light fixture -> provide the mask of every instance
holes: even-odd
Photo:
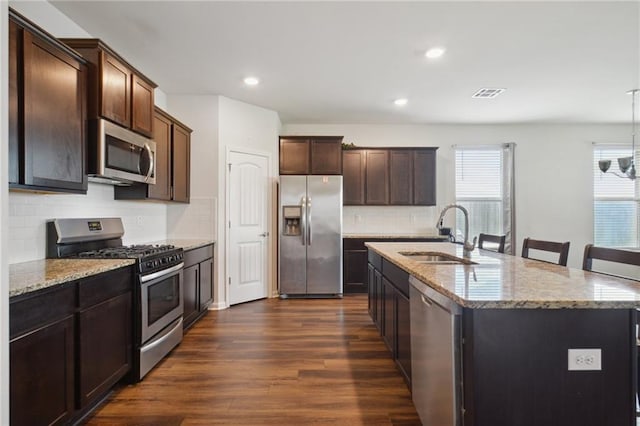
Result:
[[[259,80],[257,78],[253,77],[247,77],[243,80],[246,85],[250,86],[254,86],[259,84]]]
[[[442,47],[434,47],[426,51],[425,56],[430,59],[435,59],[440,57],[445,53],[446,49]]]
[[[634,89],[626,92],[632,96],[632,132],[631,130],[632,138],[632,145],[631,156],[627,157],[622,157],[617,159],[618,164],[621,174],[612,171],[613,174],[619,177],[634,180],[636,179],[635,158],[635,138],[636,134],[635,115],[635,101],[636,95],[640,90],[640,89]],[[598,164],[601,171],[604,173],[608,171],[611,165],[611,160],[599,160]]]
[[[408,100],[405,98],[399,98],[394,101],[394,104],[398,106],[403,106],[407,104]]]

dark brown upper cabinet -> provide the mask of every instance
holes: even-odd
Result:
[[[20,15],[10,9],[9,36],[9,188],[41,191],[86,193],[87,187],[86,162],[86,82],[87,74],[86,61],[75,52]]]
[[[115,186],[114,191],[114,199],[136,199],[170,201],[189,203],[190,199],[190,139],[192,130],[164,111],[156,107],[154,114],[153,139],[156,143],[156,167],[155,172],[156,184],[152,185],[141,183],[134,184],[130,186]]]
[[[63,38],[63,42],[77,51],[89,61],[88,85],[89,83],[88,114],[90,119],[102,117],[121,125],[147,137],[153,137],[154,92],[155,84],[132,66],[99,39],[71,39]]]
[[[341,175],[343,170],[342,163],[342,141],[343,137],[339,136],[334,137],[330,136],[289,136],[280,138],[280,175]]]
[[[363,148],[343,150],[343,201],[344,205],[436,205],[436,148]]]

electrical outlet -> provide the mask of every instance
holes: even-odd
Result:
[[[601,349],[568,349],[568,371],[598,371],[602,369],[601,364]]]

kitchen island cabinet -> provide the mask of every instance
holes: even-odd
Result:
[[[9,15],[9,171],[9,185],[11,189],[56,192],[86,193],[87,188],[86,159],[87,152],[86,135],[86,85],[87,73],[86,62],[82,57],[11,9]]]
[[[74,260],[66,259],[30,262],[15,265],[12,271],[10,289],[15,295],[10,298],[10,408],[11,424],[67,424],[78,420],[94,408],[116,383],[125,377],[130,370],[132,357],[132,319],[133,271],[129,261]],[[77,277],[92,270],[91,263],[97,265],[93,270],[107,270],[96,275]],[[23,282],[16,282],[25,276]]]
[[[388,263],[410,277],[411,380],[413,400],[424,424],[506,425],[635,425],[635,406],[637,355],[635,335],[636,309],[640,304],[640,282],[560,266],[538,261],[483,251],[474,251],[469,259],[462,259],[462,247],[454,244],[418,244],[368,243],[370,258],[380,257],[383,276]],[[570,358],[582,368],[590,368],[569,351],[574,349],[594,349],[601,360],[601,369],[594,366],[591,370],[577,370],[569,365]],[[461,263],[430,263],[411,259],[400,252],[437,252],[460,259]]]

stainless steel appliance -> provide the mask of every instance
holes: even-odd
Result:
[[[152,140],[103,119],[89,120],[89,134],[90,136],[88,172],[90,181],[120,185],[126,185],[136,182],[155,184],[155,159],[156,143]]]
[[[98,219],[57,219],[47,223],[47,258],[73,257],[90,258],[128,258],[136,260],[136,284],[134,288],[134,352],[133,357],[134,363],[133,380],[140,380],[168,353],[182,340],[183,290],[183,250],[170,245],[143,245],[123,246],[121,238],[125,232],[120,218],[100,218]]]
[[[279,290],[282,297],[341,296],[343,291],[342,280],[342,176],[310,176],[288,175],[280,176],[279,195]]]

